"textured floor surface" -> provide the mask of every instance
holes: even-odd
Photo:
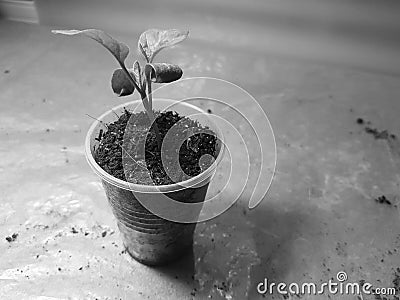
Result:
[[[255,210],[248,210],[245,196],[221,216],[197,225],[193,254],[172,265],[160,268],[150,268],[133,261],[124,251],[116,224],[99,181],[86,163],[83,150],[85,134],[92,120],[84,114],[96,116],[122,102],[113,96],[108,81],[116,64],[105,50],[84,39],[69,39],[49,34],[51,28],[1,21],[0,28],[0,299],[193,299],[283,299],[283,295],[258,295],[256,285],[267,277],[269,282],[313,282],[317,284],[336,279],[337,272],[346,271],[349,282],[367,281],[375,287],[395,287],[399,297],[400,237],[399,207],[400,203],[400,100],[400,78],[323,65],[290,60],[258,53],[249,56],[239,51],[226,52],[224,47],[204,48],[189,41],[174,51],[166,51],[159,57],[181,65],[186,76],[211,76],[225,79],[243,87],[256,98],[270,119],[277,143],[277,169],[269,194]],[[385,299],[372,295],[303,295],[293,299]],[[222,164],[208,193],[216,193],[220,187],[218,177],[224,177],[227,171]],[[240,173],[233,176],[229,184],[233,194]],[[257,115],[257,106],[242,107],[249,114]],[[120,37],[134,48],[136,38]],[[226,95],[226,99],[234,99],[236,95]],[[399,299],[394,296],[384,296],[388,299]]]

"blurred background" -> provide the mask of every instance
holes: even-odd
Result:
[[[332,63],[392,74],[400,74],[400,2],[393,0],[380,1],[376,0],[338,0],[334,1],[322,0],[205,0],[199,1],[189,0],[155,0],[139,1],[119,0],[115,1],[97,0],[40,0],[32,1],[10,0],[0,0],[0,14],[4,18],[26,22],[76,29],[91,28],[100,28],[115,34],[138,34],[146,28],[157,27],[164,28],[185,26],[191,30],[191,39],[198,42],[216,44],[230,51],[266,52],[303,59]]]

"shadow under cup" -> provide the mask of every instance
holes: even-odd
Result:
[[[143,199],[147,202],[158,203],[168,198],[185,203],[204,203],[209,183],[222,156],[223,152],[222,135],[220,131],[201,109],[185,102],[179,102],[163,99],[153,99],[153,106],[155,110],[170,110],[175,111],[184,116],[196,114],[202,117],[198,120],[201,125],[207,126],[216,133],[218,140],[217,146],[218,156],[210,167],[200,174],[185,181],[173,184],[157,186],[133,184],[114,177],[103,170],[94,159],[93,154],[99,142],[95,138],[99,135],[100,129],[105,130],[105,125],[116,120],[115,112],[119,115],[123,113],[125,108],[131,111],[140,111],[142,107],[141,99],[115,107],[98,118],[89,129],[86,139],[85,148],[86,157],[91,167],[100,178],[110,205],[117,222],[124,244],[129,254],[139,262],[149,265],[162,265],[177,259],[181,257],[192,248],[193,240],[193,234],[202,205],[196,205],[190,212],[190,220],[197,220],[190,223],[182,223],[165,219],[149,211],[138,199]]]

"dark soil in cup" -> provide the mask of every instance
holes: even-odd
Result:
[[[162,152],[157,141],[154,126],[149,129],[150,123],[146,113],[142,112],[133,114],[127,110],[116,121],[106,125],[107,129],[101,131],[96,139],[100,142],[94,152],[94,157],[97,163],[109,174],[122,180],[138,184],[155,185],[166,185],[186,180],[201,173],[209,167],[218,155],[218,139],[213,131],[195,121],[171,111],[163,112],[155,112],[156,122],[160,132]]]

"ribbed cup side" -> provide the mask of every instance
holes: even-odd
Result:
[[[136,198],[133,192],[113,185],[102,179],[102,183],[114,215],[116,218],[123,240],[125,246],[132,257],[141,262],[150,265],[160,265],[176,259],[180,257],[191,248],[193,241],[193,232],[197,223],[178,223],[163,219],[153,214],[142,205]],[[167,195],[177,201],[184,202],[203,202],[208,188],[208,184],[195,188],[187,188]],[[195,212],[198,215],[201,211]]]

